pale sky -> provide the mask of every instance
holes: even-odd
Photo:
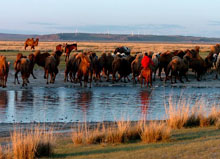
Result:
[[[168,35],[187,35],[213,37],[220,37],[220,0],[138,0],[58,0],[1,0],[0,21],[0,33],[11,33],[34,34],[66,33],[80,32],[95,33],[113,33],[132,34],[130,33],[139,34]]]

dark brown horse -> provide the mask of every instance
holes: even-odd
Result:
[[[42,53],[39,51],[35,51],[34,55],[35,57],[35,63],[39,66],[43,67],[45,71],[45,64],[46,58],[50,56],[50,54],[48,52]],[[46,76],[44,73],[44,78],[46,78]]]
[[[69,56],[72,50],[77,50],[77,43],[73,44],[68,44],[66,43],[64,51],[66,53],[65,62],[69,59]]]
[[[34,39],[35,38],[30,39],[28,38],[25,42],[24,47],[26,51],[26,48],[29,46],[31,46],[31,49],[35,49],[35,46],[38,46],[39,38],[36,38],[35,42]]]

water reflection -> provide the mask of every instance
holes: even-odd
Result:
[[[0,108],[3,109],[1,108],[5,109],[7,107],[8,103],[8,92],[4,91],[0,91]]]
[[[33,104],[34,98],[34,94],[32,90],[24,90],[22,91],[15,91],[14,94],[15,92],[14,97],[14,99],[16,103],[16,109],[24,109],[28,106],[32,106]]]
[[[91,105],[92,100],[93,96],[91,95],[93,95],[91,91],[81,91],[83,92],[78,92],[78,96],[77,94],[78,98],[76,100],[77,107],[85,113],[89,111],[88,110]]]
[[[141,90],[140,92],[141,106],[141,116],[143,117],[140,117],[144,120],[148,119],[147,118],[147,114],[149,112],[147,112],[149,107],[151,95],[151,90]]]
[[[164,119],[165,113],[164,104],[172,94],[173,99],[178,99],[182,97],[190,100],[192,104],[196,102],[197,99],[202,97],[210,106],[214,103],[218,102],[220,95],[219,89],[215,88],[206,88],[202,89],[192,88],[187,89],[173,88],[156,88],[152,90],[146,89],[141,89],[138,87],[95,87],[91,89],[63,88],[65,87],[53,88],[49,88],[35,87],[37,88],[15,91],[0,91],[0,122],[31,122],[35,121],[42,122],[52,122],[89,121],[109,121],[122,119],[123,115],[128,116],[129,120],[134,120],[145,119],[149,120],[160,119]]]

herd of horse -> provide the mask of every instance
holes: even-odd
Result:
[[[95,82],[105,80],[114,83],[122,80],[125,82],[130,81],[129,75],[132,74],[133,83],[141,82],[141,87],[144,77],[140,76],[142,68],[141,61],[145,55],[142,53],[137,53],[132,55],[129,48],[123,46],[115,49],[115,51],[111,53],[102,53],[100,57],[97,56],[95,52],[73,52],[70,57],[72,50],[77,50],[77,44],[66,44],[56,46],[56,50],[51,54],[47,52],[36,51],[25,57],[22,53],[18,53],[14,65],[15,74],[14,77],[14,84],[19,83],[18,74],[20,71],[23,82],[22,86],[27,86],[31,74],[35,80],[34,69],[35,64],[44,68],[44,76],[47,84],[55,82],[56,76],[59,71],[58,67],[60,63],[60,57],[64,52],[66,55],[65,60],[66,66],[64,74],[64,82],[69,82],[78,83],[82,86],[83,81],[86,88],[88,82],[91,86],[93,79]],[[173,83],[177,83],[177,79],[183,83],[182,77],[186,77],[186,81],[189,81],[187,74],[190,68],[194,72],[197,80],[200,81],[204,75],[212,70],[216,70],[215,78],[218,78],[218,74],[220,73],[220,58],[219,54],[220,50],[220,44],[212,45],[210,51],[204,60],[200,55],[200,47],[196,46],[194,49],[178,50],[169,51],[157,53],[148,52],[148,56],[151,57],[154,64],[151,69],[152,71],[153,80],[155,80],[157,71],[159,68],[158,75],[160,80],[165,82],[169,80]],[[0,56],[0,78],[2,87],[6,87],[6,85],[10,63],[6,61],[6,56]],[[32,50],[38,43],[39,39],[33,39],[28,39],[25,43],[25,48],[30,45]],[[165,78],[162,78],[161,73],[163,70],[165,74]],[[149,83],[152,78],[150,79],[145,79],[145,83]],[[174,75],[174,81],[172,80]]]

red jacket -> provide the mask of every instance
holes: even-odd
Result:
[[[154,66],[154,64],[152,60],[152,59],[147,56],[144,56],[144,57],[141,62],[142,67],[144,68],[148,68],[150,63],[152,65]]]

